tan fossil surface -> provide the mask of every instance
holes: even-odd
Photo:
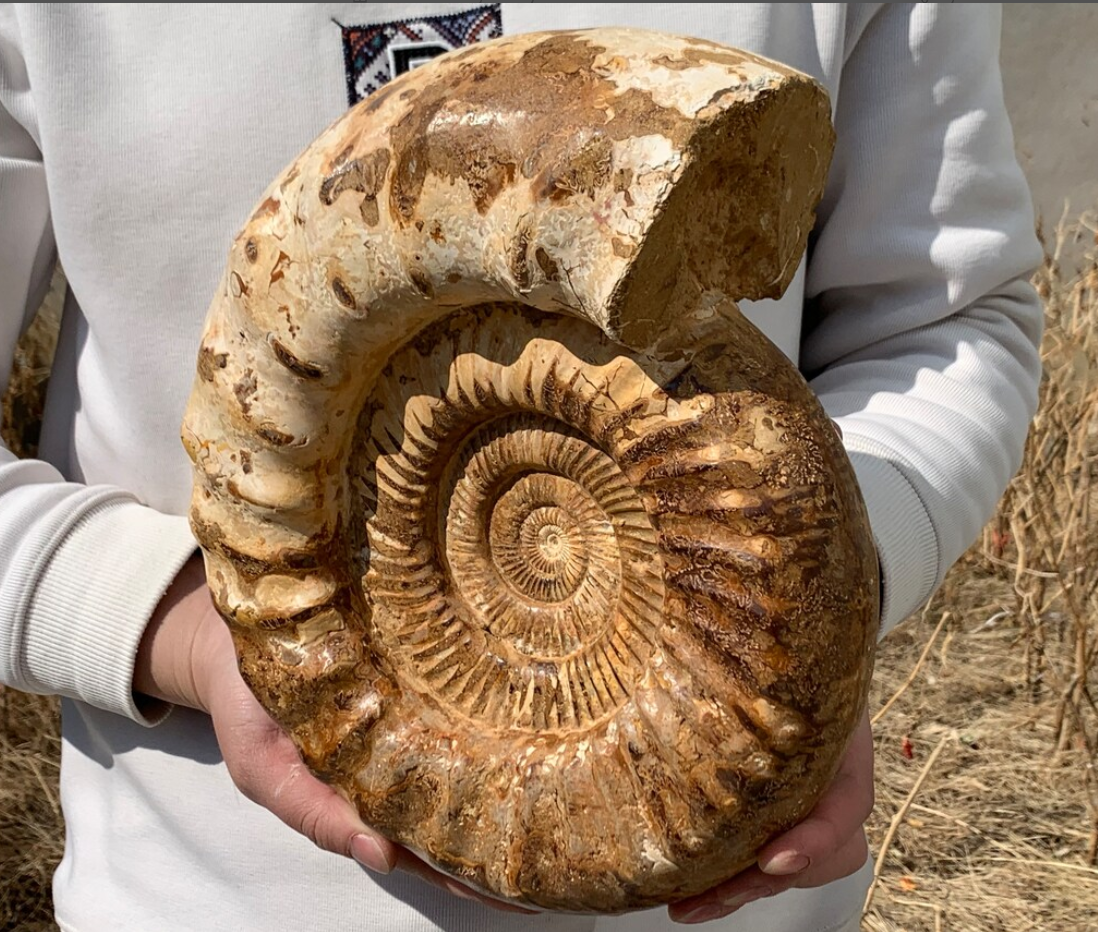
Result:
[[[778,64],[707,42],[633,30],[606,29],[510,37],[452,53],[397,79],[337,120],[272,184],[236,239],[203,336],[182,439],[196,466],[191,525],[204,549],[211,591],[234,636],[243,676],[318,775],[341,788],[369,822],[455,876],[500,898],[554,910],[616,912],[668,902],[702,891],[751,864],[761,843],[805,815],[832,776],[866,699],[878,610],[876,553],[852,470],[832,426],[797,370],[738,311],[735,301],[780,295],[801,259],[830,158],[832,134],[827,96],[812,80]]]

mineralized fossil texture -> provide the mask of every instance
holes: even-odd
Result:
[[[206,326],[182,436],[196,467],[192,517],[216,603],[232,630],[244,678],[319,775],[342,789],[370,823],[449,873],[501,898],[550,909],[611,912],[646,907],[695,894],[749,866],[764,841],[804,816],[831,778],[866,699],[878,607],[876,555],[853,474],[834,429],[797,370],[739,314],[735,300],[779,296],[802,257],[833,146],[827,98],[815,82],[781,65],[701,40],[608,29],[516,36],[451,53],[396,80],[336,121],[271,186],[237,238]]]

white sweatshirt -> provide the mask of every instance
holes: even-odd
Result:
[[[882,632],[921,604],[986,521],[1019,460],[1036,397],[1041,314],[1027,276],[1039,257],[1028,193],[1014,158],[997,65],[999,21],[995,5],[691,4],[319,4],[0,4],[0,383],[6,380],[13,346],[60,256],[70,284],[38,461],[19,461],[0,449],[0,680],[23,690],[65,695],[62,778],[68,844],[54,887],[58,921],[70,932],[389,930],[594,929],[591,917],[497,915],[401,876],[370,877],[349,861],[319,851],[238,794],[225,773],[208,718],[188,710],[137,709],[130,689],[135,651],[150,612],[194,546],[186,524],[191,469],[177,437],[205,311],[224,265],[230,241],[270,179],[350,103],[400,70],[445,48],[507,32],[614,23],[698,35],[765,54],[816,76],[831,92],[839,141],[809,258],[784,298],[745,310],[801,366],[842,430],[869,508],[885,580]],[[759,932],[826,932],[858,912],[866,871],[847,881],[754,904],[715,928]],[[598,929],[670,928],[663,910],[625,920],[599,920]]]

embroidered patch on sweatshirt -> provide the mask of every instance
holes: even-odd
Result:
[[[354,105],[392,79],[437,56],[456,48],[502,36],[501,4],[496,3],[450,14],[359,26],[341,26],[349,107]]]

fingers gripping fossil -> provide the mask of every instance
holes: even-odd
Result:
[[[449,54],[393,82],[338,120],[273,183],[237,238],[207,323],[182,436],[196,469],[191,523],[204,549],[213,598],[231,628],[245,679],[317,773],[341,788],[371,824],[456,876],[499,897],[551,909],[621,912],[699,893],[749,865],[761,843],[805,814],[832,775],[866,698],[877,613],[877,561],[853,474],[830,423],[796,369],[738,313],[736,300],[779,296],[799,265],[833,146],[826,94],[808,78],[774,63],[703,41],[609,29],[512,37]]]

